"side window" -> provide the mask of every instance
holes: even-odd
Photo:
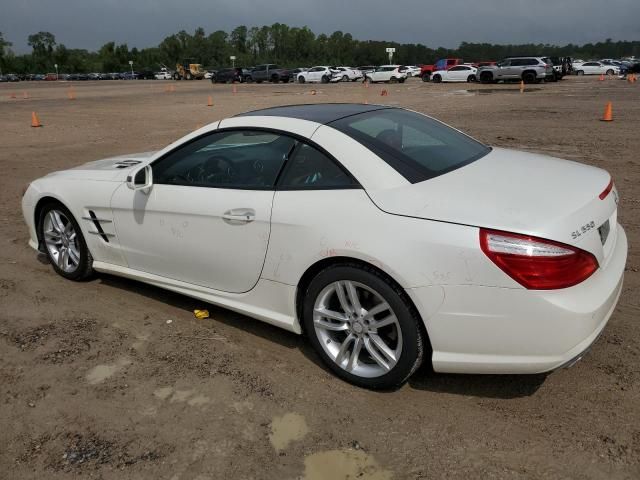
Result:
[[[259,130],[229,130],[210,134],[175,150],[152,165],[153,171],[154,183],[163,184],[218,188],[257,189],[270,189],[274,187],[276,179],[288,155],[295,145],[295,140],[289,137]]]
[[[510,66],[521,66],[523,65],[523,61],[519,59],[514,59],[510,61]]]
[[[283,190],[298,189],[318,189],[349,188],[358,186],[357,182],[330,158],[319,150],[302,142],[288,161],[282,177],[278,184],[278,188]]]

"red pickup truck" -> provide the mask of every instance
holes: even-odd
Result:
[[[463,63],[463,59],[459,58],[447,58],[443,59],[439,59],[435,64],[431,65],[422,65],[420,75],[423,81],[428,82],[433,72],[439,70],[446,70],[452,67],[459,65]]]

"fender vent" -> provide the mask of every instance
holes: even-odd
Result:
[[[109,219],[101,219],[97,217],[94,211],[89,210],[89,217],[83,217],[83,219],[87,220],[92,222],[96,229],[96,231],[90,230],[87,232],[95,235],[99,235],[106,243],[109,243],[109,237],[114,235],[110,233],[105,232],[102,227],[101,223],[110,223],[113,221]]]

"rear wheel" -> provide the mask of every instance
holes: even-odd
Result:
[[[177,72],[175,72],[173,76],[174,80],[178,80],[177,81],[181,80],[181,77],[179,73]]]
[[[483,73],[482,73],[480,77],[480,82],[483,84],[489,84],[493,82],[493,76],[491,73],[487,72]]]
[[[442,78],[441,75],[437,74],[433,76],[432,81],[435,83],[440,83],[442,82]]]
[[[536,80],[536,75],[532,72],[525,72],[522,76],[522,81],[523,79],[524,83],[529,84],[534,83]]]
[[[469,83],[472,83],[477,81],[477,79],[475,75],[469,75],[467,79],[468,84]]]
[[[313,346],[326,365],[339,377],[361,387],[377,389],[387,389],[402,385],[420,365],[423,359],[425,344],[420,325],[420,319],[401,288],[394,284],[373,268],[352,264],[331,266],[319,273],[311,282],[305,292],[303,308],[303,319],[305,330]]]
[[[349,79],[348,75],[343,75],[341,79],[341,81],[346,82],[350,81],[349,80]]]
[[[92,267],[93,259],[88,249],[80,228],[76,221],[68,209],[59,203],[48,203],[41,211],[39,222],[39,237],[44,244],[46,253],[55,271],[65,278],[73,280],[81,280],[90,276],[93,272]]]
[[[329,77],[325,75],[321,77],[321,83],[325,84],[328,83],[329,83]]]
[[[193,78],[191,73],[189,72],[187,72],[185,76],[186,80],[192,80],[192,78]]]
[[[394,76],[392,76],[389,81],[389,83],[397,83],[398,79]]]
[[[584,75],[584,71],[580,70],[579,69],[576,73],[576,75],[581,76],[583,76]]]
[[[429,82],[430,80],[430,74],[426,73],[424,73],[421,78],[423,82]]]

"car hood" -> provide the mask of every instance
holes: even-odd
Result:
[[[49,175],[63,175],[69,177],[89,180],[112,181],[124,181],[127,175],[132,169],[148,162],[156,152],[153,151],[139,153],[122,155],[89,162],[72,168],[67,170],[55,172]]]
[[[616,208],[616,203],[608,198],[603,202],[599,197],[610,181],[610,175],[602,169],[538,154],[498,148],[494,148],[490,153],[475,162],[443,175],[418,183],[387,190],[372,191],[368,192],[374,203],[382,210],[394,214],[534,235],[567,243],[575,243],[571,233],[594,220],[598,226],[608,219]],[[617,197],[615,190],[610,197]]]

